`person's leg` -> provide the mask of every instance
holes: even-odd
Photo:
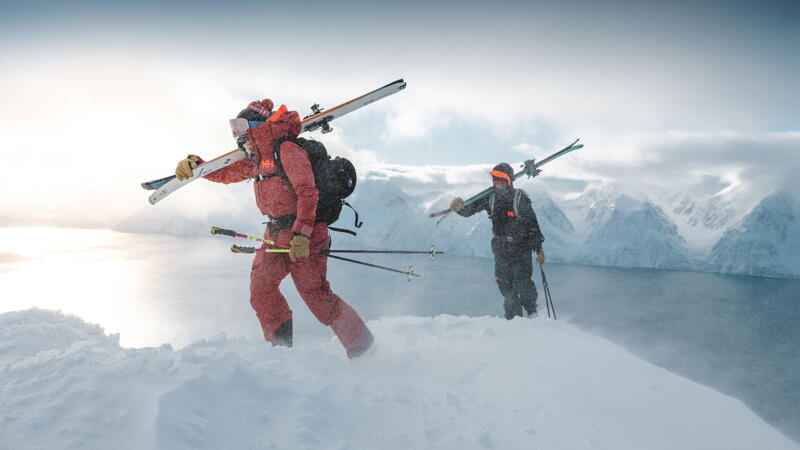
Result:
[[[513,267],[513,289],[521,305],[525,310],[529,316],[537,313],[537,303],[538,293],[532,278],[532,254],[529,250],[521,253],[513,258],[514,262]]]
[[[269,341],[274,345],[292,346],[292,312],[286,300],[279,290],[280,281],[288,274],[288,257],[281,253],[256,253],[251,270],[250,293],[250,302],[260,322],[265,339]]]
[[[506,319],[510,320],[516,316],[522,316],[522,308],[520,304],[518,295],[514,289],[513,280],[513,261],[505,255],[495,253],[495,280],[504,299],[503,305]]]
[[[312,255],[291,264],[291,274],[298,292],[313,314],[322,324],[330,326],[346,350],[348,357],[352,358],[362,355],[372,344],[374,339],[366,325],[355,310],[330,289],[330,285],[326,278],[327,270],[327,257],[323,255]],[[327,234],[327,227],[323,230],[317,230],[315,225],[315,231],[310,244],[311,248],[327,248],[329,241]]]

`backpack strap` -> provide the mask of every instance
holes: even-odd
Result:
[[[519,206],[520,198],[527,195],[523,190],[515,188],[514,196],[512,203],[512,209],[515,216],[519,216]],[[496,193],[492,191],[489,201],[489,213],[490,217],[493,216],[496,200]]]
[[[512,205],[514,214],[518,217],[519,215],[519,202],[522,195],[524,195],[524,191],[520,189],[515,189],[515,191]]]
[[[364,222],[359,221],[359,216],[357,211],[346,201],[342,200],[342,205],[347,206],[353,211],[355,215],[354,224],[355,228],[361,228]],[[329,229],[333,231],[347,233],[356,237],[357,233],[351,230],[334,227],[328,226],[328,230]]]
[[[351,230],[340,228],[328,226],[328,228],[329,230],[338,232],[350,234],[354,236],[358,235],[357,234],[357,233]]]

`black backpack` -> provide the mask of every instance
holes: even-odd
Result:
[[[314,174],[316,186],[319,192],[319,197],[316,212],[316,220],[332,225],[339,217],[344,204],[354,210],[355,216],[354,227],[359,228],[364,224],[358,220],[358,213],[344,199],[351,195],[356,186],[357,178],[355,167],[348,159],[341,157],[331,157],[322,143],[312,139],[285,137],[276,141],[273,150],[277,173],[281,175],[288,181],[280,159],[280,147],[283,142],[290,141],[295,143],[305,150],[309,158]],[[353,231],[330,227],[332,230],[345,232],[355,235]]]

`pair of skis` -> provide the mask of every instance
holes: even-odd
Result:
[[[331,132],[330,122],[347,114],[404,89],[406,85],[403,78],[330,109],[321,109],[317,103],[311,106],[312,114],[304,118],[301,123],[301,133],[312,131],[319,129],[324,133]],[[189,179],[179,180],[173,175],[141,183],[144,189],[156,191],[149,196],[149,202],[154,205],[172,193],[191,182],[208,174],[216,171],[247,157],[246,152],[236,149],[197,166]],[[540,167],[553,160],[565,154],[583,147],[576,139],[573,143],[537,163],[534,159],[525,161],[521,171],[513,175],[512,179],[515,180],[524,175],[534,177],[541,171]],[[465,206],[470,204],[487,195],[492,191],[490,187],[471,197],[464,202]],[[450,208],[429,214],[432,218],[441,217],[436,223],[437,225],[451,213]]]
[[[523,163],[522,170],[512,175],[512,181],[516,180],[526,174],[529,178],[536,177],[541,171],[540,167],[555,159],[568,153],[582,148],[584,144],[578,144],[579,139],[576,139],[574,142],[537,163],[535,159],[527,160]],[[493,187],[489,187],[464,201],[464,207],[492,193]],[[431,218],[441,217],[436,223],[437,227],[452,211],[450,208],[429,214]]]
[[[401,79],[327,110],[320,108],[317,103],[311,106],[312,114],[304,118],[301,122],[301,134],[319,129],[324,133],[331,132],[330,122],[376,101],[400,91],[406,87],[405,80]],[[195,180],[225,167],[247,157],[245,152],[237,149],[224,154],[197,166],[189,179],[179,180],[173,175],[141,183],[142,187],[147,190],[155,190],[149,197],[149,202],[154,205],[172,193]]]

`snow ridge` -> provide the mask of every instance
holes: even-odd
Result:
[[[589,449],[650,448],[798,449],[797,445],[766,424],[740,402],[637,359],[611,343],[589,335],[565,323],[542,319],[508,321],[491,317],[400,317],[369,322],[380,347],[366,359],[347,361],[338,343],[304,344],[301,338],[294,349],[268,346],[261,340],[230,340],[223,337],[197,342],[177,352],[168,346],[137,349],[120,348],[115,337],[103,335],[98,327],[52,311],[32,310],[0,315],[0,342],[38,342],[35,347],[5,347],[0,365],[0,448],[97,449],[300,448]],[[47,339],[39,329],[48,329]]]

